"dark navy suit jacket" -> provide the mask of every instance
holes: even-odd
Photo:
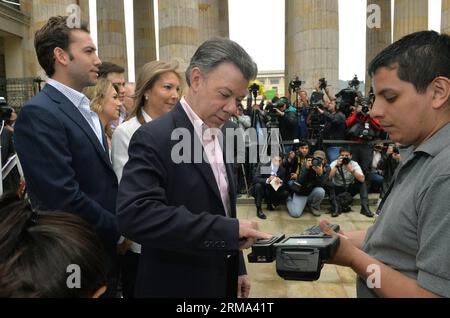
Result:
[[[125,166],[119,189],[118,200],[118,215],[119,227],[126,237],[143,245],[136,284],[136,297],[236,297],[238,274],[245,274],[245,266],[242,255],[239,251],[239,225],[236,219],[236,199],[232,168],[231,164],[226,165],[231,205],[231,217],[225,217],[225,211],[211,167],[208,163],[175,163],[171,153],[180,154],[180,148],[175,147],[183,138],[185,145],[192,145],[195,139],[202,152],[200,140],[195,133],[193,126],[179,103],[171,112],[139,128],[132,137],[129,147],[129,161]],[[175,138],[170,137],[176,128],[180,128],[190,136]],[[193,160],[195,154],[184,148],[184,154],[189,160]]]
[[[119,236],[115,211],[118,182],[110,161],[108,151],[104,149],[87,121],[69,99],[51,85],[46,85],[43,90],[24,105],[19,114],[15,127],[14,137],[16,149],[23,169],[29,195],[33,206],[43,210],[71,212],[80,216],[93,226],[109,249],[114,247],[118,240]],[[108,145],[104,137],[103,144]]]

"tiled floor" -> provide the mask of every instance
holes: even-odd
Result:
[[[339,266],[325,264],[321,272],[320,280],[314,282],[286,281],[277,275],[275,267],[275,262],[267,264],[255,263],[247,263],[247,270],[252,283],[252,287],[250,297],[257,298],[304,298],[315,297],[326,298],[324,297],[352,298],[356,297],[355,283],[356,279],[356,275],[351,269]],[[238,207],[238,218],[258,220],[260,230],[273,234],[282,233],[287,235],[299,234],[305,229],[313,225],[318,223],[320,219],[327,218],[333,223],[339,224],[344,232],[347,231],[365,229],[373,224],[374,219],[365,217],[359,213],[359,207],[353,206],[354,212],[343,214],[336,218],[332,218],[322,210],[323,216],[317,218],[307,211],[299,218],[293,218],[289,216],[285,206],[280,206],[274,211],[263,210],[267,216],[267,220],[261,220],[256,217],[256,207],[252,204],[240,204]],[[247,249],[244,254],[247,261],[246,255],[251,251]]]

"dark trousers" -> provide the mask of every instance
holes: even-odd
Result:
[[[254,191],[255,203],[257,207],[261,207],[262,205],[263,198],[266,198],[266,202],[268,203],[277,205],[278,204],[284,203],[289,195],[289,192],[282,185],[276,192],[271,185],[258,183],[254,185]]]
[[[124,298],[134,298],[134,292],[136,281],[138,267],[140,255],[139,253],[135,253],[129,250],[121,258],[121,274],[122,292]]]
[[[372,163],[373,157],[373,150],[371,145],[362,143],[363,144],[353,144],[350,148],[352,152],[352,160],[358,163],[362,170],[365,177],[365,182],[367,186],[367,189],[370,189],[371,182],[370,177]]]
[[[364,181],[363,183],[358,182],[354,182],[353,184],[346,186],[348,187],[347,191],[353,196],[357,194],[359,192],[360,196],[361,206],[365,205],[369,207],[368,192],[367,185]],[[342,186],[337,186],[331,183],[329,186],[329,191],[330,199],[333,204],[335,204],[336,200],[336,195],[337,195],[346,191],[346,189]]]

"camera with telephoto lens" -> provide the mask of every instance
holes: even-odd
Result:
[[[348,165],[351,161],[352,160],[348,157],[343,157],[342,160],[342,165]]]
[[[4,97],[0,97],[0,121],[3,121],[10,120],[13,110],[12,108],[8,106]]]

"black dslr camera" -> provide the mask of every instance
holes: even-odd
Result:
[[[342,160],[342,164],[346,166],[347,165],[351,162],[351,159],[348,157],[343,157]]]
[[[298,91],[305,82],[306,81],[299,80],[299,78],[297,75],[294,80],[292,80],[289,84],[289,90],[292,92]]]
[[[362,106],[361,113],[362,111],[362,114],[366,115],[369,113],[371,104],[371,99],[368,97],[359,97],[355,100],[357,100],[358,105]]]
[[[318,167],[322,166],[323,160],[322,158],[318,157],[313,157],[311,161],[311,165],[314,167]]]
[[[320,80],[319,78],[319,89],[322,90],[326,89],[327,85],[328,85],[326,80],[325,78],[321,78]]]
[[[8,106],[4,97],[0,97],[0,121],[9,120],[10,120],[13,110],[12,108]]]
[[[268,263],[276,261],[276,269],[279,276],[287,280],[308,281],[313,281],[319,279],[324,262],[333,257],[339,245],[339,237],[325,235],[320,229],[318,225],[308,229],[300,235],[291,236],[286,238],[284,234],[276,235],[269,240],[258,240],[252,247],[252,251],[248,256],[249,263]],[[331,225],[332,230],[339,232],[339,225]]]

